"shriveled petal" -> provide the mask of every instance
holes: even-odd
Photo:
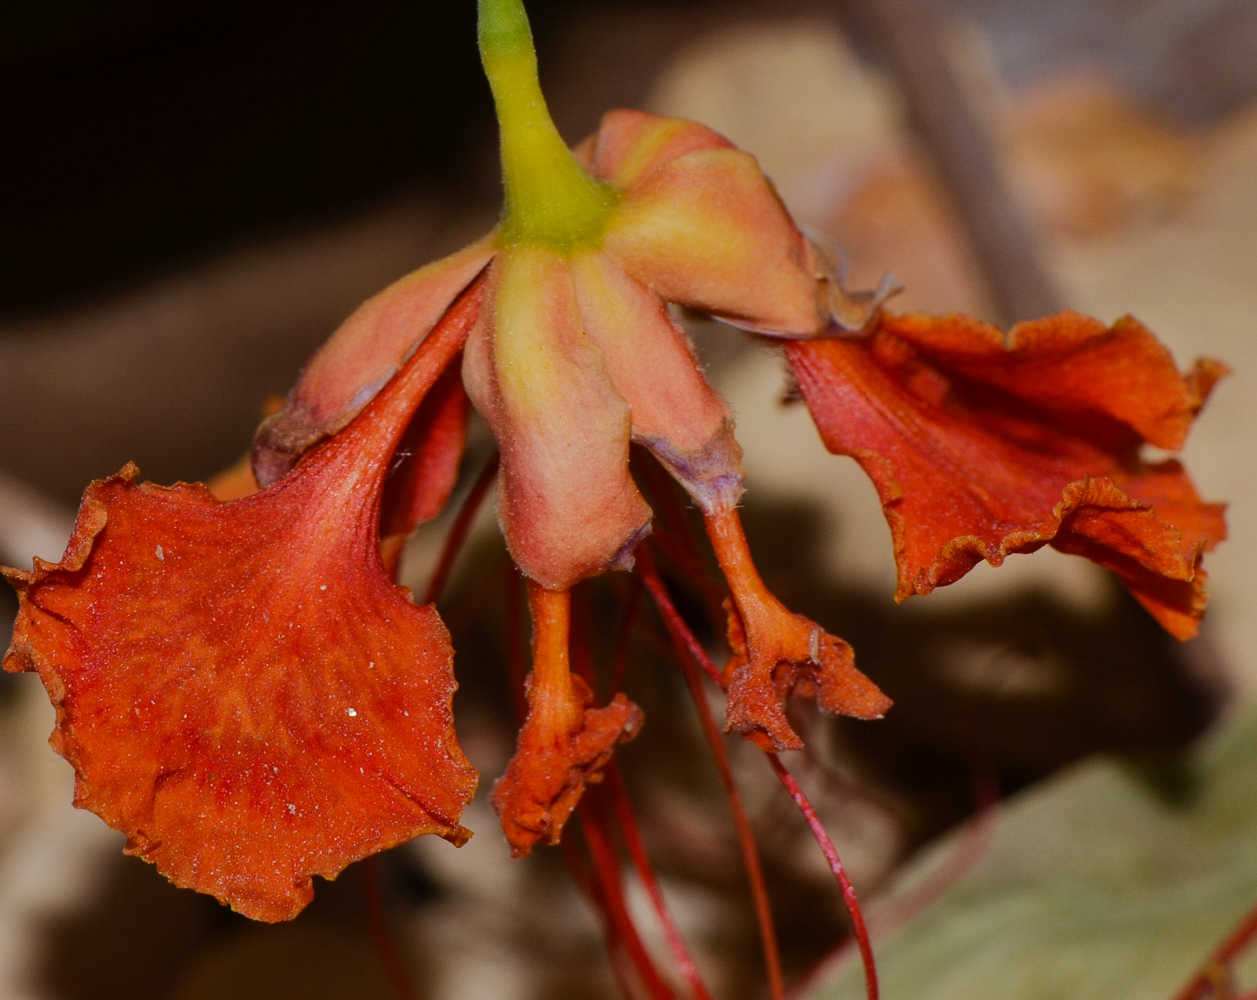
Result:
[[[605,368],[616,389],[630,407],[633,440],[649,448],[706,511],[730,509],[742,494],[741,450],[733,436],[733,419],[726,402],[707,384],[686,334],[673,322],[659,297],[623,272],[607,254],[592,252],[575,257],[572,267],[580,315],[587,336],[600,350]]]
[[[607,707],[595,709],[589,685],[570,671],[571,592],[549,590],[534,581],[528,581],[528,602],[533,625],[532,654],[534,667],[525,680],[527,717],[519,735],[517,748],[503,777],[495,784],[491,800],[515,857],[527,855],[536,843],[558,844],[565,824],[581,798],[586,785],[600,781],[615,744],[633,739],[643,722],[642,711],[618,693]]]
[[[471,335],[464,356],[464,380],[475,405],[491,426],[500,448],[499,516],[514,561],[530,578],[553,590],[564,590],[582,578],[611,569],[631,566],[631,550],[649,529],[650,511],[629,475],[630,410],[607,374],[600,350],[584,335],[568,263],[559,253],[540,246],[522,246],[500,252],[488,273],[493,304]]]
[[[261,423],[254,442],[253,463],[258,480],[264,487],[280,478],[309,446],[344,427],[388,383],[457,296],[482,270],[494,252],[495,234],[491,233],[462,250],[416,270],[372,297],[355,311],[309,361],[281,409]]]
[[[787,721],[785,707],[791,697],[812,697],[823,712],[865,719],[880,718],[892,703],[855,665],[851,646],[805,617],[791,613],[767,589],[754,566],[736,510],[705,516],[706,527],[718,562],[731,590],[732,600],[725,605],[728,616],[728,638],[732,654],[724,672],[728,698],[727,729],[739,732],[767,751],[802,749],[803,743]]]
[[[891,528],[899,574],[897,600],[956,580],[982,559],[998,566],[1009,553],[1031,551],[1045,544],[1083,554],[1114,570],[1167,629],[1181,638],[1194,634],[1205,603],[1200,555],[1226,536],[1221,506],[1202,503],[1178,463],[1146,464],[1137,456],[1142,434],[1155,434],[1159,441],[1178,441],[1222,369],[1207,361],[1182,378],[1149,334],[1128,319],[1109,329],[1074,313],[1015,327],[1003,348],[998,330],[963,317],[884,317],[873,336],[789,343],[786,356],[828,449],[855,457],[875,483]]]
[[[587,784],[599,782],[617,744],[634,739],[644,720],[641,710],[620,693],[605,708],[592,707],[592,694],[580,678],[572,677],[572,684],[583,706],[577,726],[558,732],[530,721],[520,731],[517,750],[503,776],[495,783],[491,802],[500,820],[513,857],[527,856],[537,843],[557,844],[568,819],[582,797]]]
[[[434,609],[417,606],[384,576],[378,551],[377,513],[385,466],[412,408],[461,346],[475,301],[467,301],[360,418],[273,487],[232,502],[219,502],[202,486],[133,485],[134,467],[88,487],[67,553],[57,565],[37,560],[33,572],[3,571],[20,592],[21,606],[5,668],[38,671],[58,712],[52,743],[76,770],[76,801],[127,835],[127,850],[152,861],[172,882],[214,895],[247,916],[270,921],[292,918],[311,898],[313,874],[331,878],[354,860],[428,832],[461,844],[469,835],[457,821],[477,781],[452,732],[452,646]]]
[[[752,156],[732,148],[705,148],[662,163],[628,188],[601,245],[633,276],[668,300],[678,302],[750,329],[789,336],[811,336],[825,327],[829,316],[828,294],[812,253]]]

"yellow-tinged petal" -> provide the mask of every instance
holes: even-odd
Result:
[[[805,242],[752,156],[732,148],[708,148],[663,163],[627,191],[601,245],[624,265],[626,271],[664,297],[749,329],[789,336],[807,336],[825,328],[829,315],[825,286],[814,271],[815,261]]]
[[[618,109],[605,114],[596,133],[576,147],[575,153],[597,178],[622,189],[631,188],[663,165],[684,155],[706,149],[733,149],[732,143],[716,132],[702,125],[682,119],[664,117],[636,110]]]
[[[581,319],[587,336],[601,351],[604,365],[615,387],[630,407],[633,440],[649,448],[707,512],[733,508],[742,492],[741,450],[733,436],[733,419],[725,400],[707,384],[686,334],[674,324],[660,298],[624,272],[607,254],[594,251],[575,256],[572,267]]]
[[[469,394],[490,425],[500,446],[499,516],[513,559],[528,576],[552,590],[566,589],[580,579],[609,569],[630,567],[632,547],[648,530],[650,511],[629,475],[630,412],[605,370],[601,351],[584,335],[567,258],[543,245],[522,245],[502,250],[489,271],[491,309],[486,308],[466,345],[463,374]]]

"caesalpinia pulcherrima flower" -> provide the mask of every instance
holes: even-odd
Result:
[[[500,226],[478,242],[401,280],[363,305],[311,360],[282,408],[261,426],[252,456],[260,491],[223,503],[201,487],[134,485],[134,468],[89,486],[62,562],[6,572],[22,600],[7,669],[38,671],[59,711],[54,744],[78,772],[76,803],[96,811],[176,883],[211,893],[246,915],[270,921],[294,916],[311,896],[311,875],[333,876],[351,861],[429,831],[461,844],[459,817],[477,782],[453,735],[451,645],[434,609],[416,606],[389,578],[380,540],[401,538],[444,505],[456,480],[471,402],[488,423],[499,446],[498,514],[512,558],[526,578],[534,636],[526,721],[492,799],[514,854],[557,839],[586,786],[644,720],[623,693],[602,706],[569,667],[570,589],[585,577],[632,568],[634,550],[650,530],[651,512],[629,472],[630,443],[645,446],[697,504],[728,589],[727,725],[770,751],[802,746],[784,711],[791,696],[813,697],[823,711],[876,719],[891,703],[855,666],[848,645],[777,602],[756,573],[737,514],[744,476],[729,407],[709,385],[668,304],[678,303],[781,342],[799,388],[830,451],[855,456],[876,483],[894,536],[901,598],[956,580],[975,563],[1051,544],[1111,567],[1173,635],[1191,635],[1204,609],[1200,555],[1225,535],[1220,507],[1202,503],[1176,462],[1143,463],[1141,444],[1177,449],[1222,367],[1205,361],[1183,378],[1153,336],[1129,318],[1109,327],[1072,313],[1001,332],[965,317],[894,316],[849,296],[795,226],[751,157],[701,125],[629,111],[612,112],[574,152],[562,143],[542,102],[527,24],[516,0],[481,0],[480,47],[499,113],[506,200]]]

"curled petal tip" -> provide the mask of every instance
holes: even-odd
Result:
[[[644,720],[643,712],[620,693],[604,708],[588,707],[593,698],[578,677],[573,679],[584,707],[577,724],[563,733],[543,732],[537,727],[525,726],[520,735],[519,746],[504,775],[495,784],[491,799],[514,857],[527,856],[537,843],[556,845],[573,810],[577,806],[587,784],[598,783],[616,745],[634,739]]]
[[[766,589],[755,568],[735,509],[705,517],[715,554],[733,593],[732,601],[727,601],[728,641],[733,654],[725,670],[728,699],[728,729],[742,733],[765,749],[782,751],[802,748],[802,742],[786,720],[785,705],[791,697],[813,697],[822,711],[867,719],[880,718],[892,703],[855,665],[850,646],[803,616],[791,613]]]

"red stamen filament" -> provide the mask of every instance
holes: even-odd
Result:
[[[398,1000],[419,1000],[419,995],[413,988],[389,928],[382,897],[378,869],[375,856],[365,858],[360,867],[363,881],[370,934],[375,946],[390,987]]]
[[[671,914],[647,852],[618,768],[613,765],[606,772],[605,792],[614,802],[617,823],[627,854],[650,899],[670,950],[683,977],[698,1000],[711,1000],[711,996],[684,939]]]
[[[637,555],[637,567],[660,612],[678,655],[706,739],[713,753],[732,813],[751,891],[762,943],[771,997],[775,1000],[783,1000],[785,994],[778,946],[771,914],[771,907],[752,829],[732,775],[732,770],[721,735],[710,713],[697,666],[719,682],[720,674],[672,603],[664,584],[647,553],[640,549]]]
[[[1175,1000],[1206,1000],[1211,997],[1217,1000],[1246,1000],[1257,995],[1257,991],[1248,992],[1238,997],[1232,997],[1229,981],[1231,963],[1257,939],[1257,907],[1253,907],[1239,922],[1213,952],[1198,974],[1176,995]],[[1223,988],[1219,989],[1219,979]]]
[[[869,935],[857,897],[836,849],[806,796],[777,754],[765,751],[765,755],[777,776],[799,809],[824,855],[840,887],[852,924],[865,972],[867,1000],[877,1000],[879,991],[876,968]]]
[[[421,603],[428,604],[435,602],[440,596],[451,572],[454,561],[461,550],[471,526],[495,478],[499,460],[498,452],[494,452],[477,477],[459,510],[443,544],[440,556],[430,578]]]
[[[657,969],[629,913],[624,895],[619,862],[612,847],[596,790],[589,790],[580,810],[581,826],[591,856],[599,908],[603,914],[609,939],[623,949],[646,990],[654,1000],[676,1000],[676,994]]]

